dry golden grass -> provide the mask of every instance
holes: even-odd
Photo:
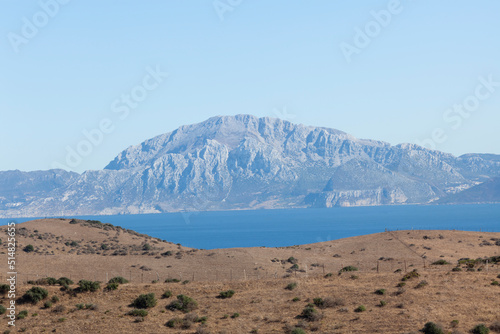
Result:
[[[18,270],[21,280],[37,278],[27,273],[56,277],[69,276],[76,281],[82,278],[101,281],[119,275],[129,278],[132,273],[132,282],[119,286],[118,290],[78,293],[74,295],[61,291],[59,286],[44,286],[49,292],[49,299],[55,294],[60,299],[50,309],[43,309],[43,303],[17,305],[17,310],[28,310],[28,317],[16,321],[15,333],[24,327],[26,333],[58,332],[63,333],[195,333],[201,325],[195,322],[189,329],[172,329],[165,326],[169,319],[186,316],[179,311],[171,311],[165,307],[180,293],[194,298],[200,306],[194,312],[200,317],[207,316],[206,333],[287,333],[287,329],[299,325],[308,333],[408,333],[418,331],[428,321],[440,323],[449,332],[466,333],[477,323],[491,324],[499,320],[500,286],[490,285],[500,273],[499,264],[478,264],[473,271],[451,272],[459,258],[483,258],[500,255],[500,247],[494,244],[500,233],[489,233],[450,231],[407,231],[387,232],[315,244],[281,248],[261,248],[206,250],[194,250],[133,233],[109,227],[108,231],[92,225],[69,224],[69,220],[50,219],[19,224],[17,229],[26,228],[18,238]],[[140,323],[135,317],[128,314],[132,300],[143,293],[155,293],[159,302]],[[331,298],[332,307],[317,309],[323,319],[311,322],[298,318],[305,306],[317,298]],[[421,276],[407,281],[403,289],[398,287],[405,270],[405,263],[407,272],[417,268]],[[93,254],[82,254],[91,247],[99,246],[104,242],[115,248]],[[361,271],[338,274],[339,269],[347,265],[357,266]],[[189,279],[189,283],[162,283],[168,277],[180,278]],[[232,298],[218,299],[218,293],[231,289],[236,292]],[[97,310],[77,310],[76,304],[96,304]],[[7,273],[5,242],[2,246],[4,260],[0,264],[1,273]],[[299,271],[290,271],[290,256],[298,260]],[[38,252],[26,254],[20,250],[31,243]],[[166,300],[159,298],[165,290],[171,290],[174,296]],[[439,266],[429,264],[441,258],[452,264]],[[33,285],[19,284],[18,297]],[[61,313],[52,312],[58,304],[65,307]],[[284,289],[292,281],[298,286],[292,290]],[[367,307],[365,312],[353,312],[360,305]],[[78,241],[78,246],[64,246],[69,241]],[[424,279],[428,284],[421,288],[414,288]],[[145,242],[153,247],[148,251],[142,251]],[[385,295],[375,294],[376,289],[386,289]],[[125,249],[128,255],[110,255]],[[451,320],[458,320],[458,327],[452,328]],[[7,319],[3,319],[3,330],[7,329]],[[166,251],[174,252],[172,256],[162,255]],[[240,313],[238,318],[230,318],[233,313]],[[159,284],[150,282],[160,276]],[[0,300],[5,306],[8,301],[5,297]],[[142,265],[152,270],[141,270]],[[323,276],[332,271],[331,277]],[[382,299],[386,306],[379,306]]]

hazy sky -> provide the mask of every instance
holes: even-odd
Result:
[[[378,139],[394,144],[406,142],[419,143],[458,155],[470,152],[500,153],[500,84],[499,1],[422,0],[390,1],[217,0],[191,1],[155,0],[145,1],[3,0],[0,15],[0,170],[45,170],[58,166],[77,171],[102,168],[122,150],[154,136],[171,131],[181,125],[199,122],[215,115],[250,114],[283,118],[299,123],[336,128],[362,138]],[[68,159],[71,150],[80,157]]]

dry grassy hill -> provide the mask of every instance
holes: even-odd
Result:
[[[42,286],[49,292],[48,297],[36,304],[19,304],[17,311],[28,310],[28,316],[17,321],[14,333],[24,328],[26,333],[58,332],[69,333],[292,333],[294,328],[302,328],[305,333],[408,333],[420,330],[427,321],[440,322],[447,332],[466,333],[479,322],[495,328],[494,322],[499,321],[500,287],[491,283],[500,280],[500,233],[449,231],[393,231],[314,244],[279,248],[251,248],[204,250],[191,249],[100,222],[63,219],[48,219],[22,223],[17,226],[19,288],[18,297],[34,286],[41,286],[26,283],[46,277],[67,277],[76,282],[81,279],[103,282],[97,292],[77,292],[75,283],[65,290],[58,285]],[[154,293],[158,301],[145,318],[127,315],[133,308],[129,306],[136,297],[146,293]],[[198,308],[187,314],[166,308],[180,293],[197,300]],[[121,275],[131,282],[110,291],[104,289],[109,278]],[[4,283],[7,270],[7,247],[2,237],[0,271]],[[315,298],[323,298],[323,305],[318,299],[308,320],[299,316]],[[226,299],[217,298],[219,292],[234,289],[234,296]],[[402,283],[402,277],[416,269],[419,276]],[[166,326],[167,321],[176,318],[184,319],[173,328]],[[44,303],[55,296],[59,299],[50,308],[44,308]],[[338,273],[346,266],[356,267],[359,271]],[[173,297],[163,299],[159,297],[168,289]],[[207,319],[203,326],[192,313]],[[28,245],[33,245],[33,252],[21,251]],[[353,311],[361,304],[367,309],[362,312]],[[179,279],[178,283],[165,283],[166,279]],[[475,261],[458,261],[465,258],[482,259]],[[382,295],[374,292],[379,289],[386,289]],[[5,296],[1,301],[6,306],[9,301]],[[7,330],[7,319],[3,319],[3,326]],[[437,261],[450,264],[436,265]]]

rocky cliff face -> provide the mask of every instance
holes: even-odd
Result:
[[[300,125],[273,118],[259,118],[248,115],[212,117],[205,122],[181,127],[174,131],[151,139],[122,151],[103,171],[85,171],[82,175],[58,170],[22,173],[17,171],[0,173],[0,216],[7,217],[29,216],[144,213],[189,210],[280,208],[313,206],[318,207],[415,203],[428,203],[451,193],[459,192],[500,173],[500,159],[493,155],[469,155],[457,158],[451,155],[409,144],[393,146],[384,142],[358,139],[338,130]]]

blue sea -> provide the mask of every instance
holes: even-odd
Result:
[[[80,216],[75,218],[98,220],[176,243],[180,243],[185,246],[205,249],[264,246],[269,247],[287,246],[319,242],[360,235],[382,232],[386,230],[409,230],[413,229],[436,230],[457,230],[495,232],[500,232],[500,204],[482,204],[480,205],[435,205],[356,207],[317,209],[300,209],[194,212],[132,215],[98,216]],[[0,219],[0,225],[4,225],[12,219]],[[20,223],[34,218],[13,219]]]

